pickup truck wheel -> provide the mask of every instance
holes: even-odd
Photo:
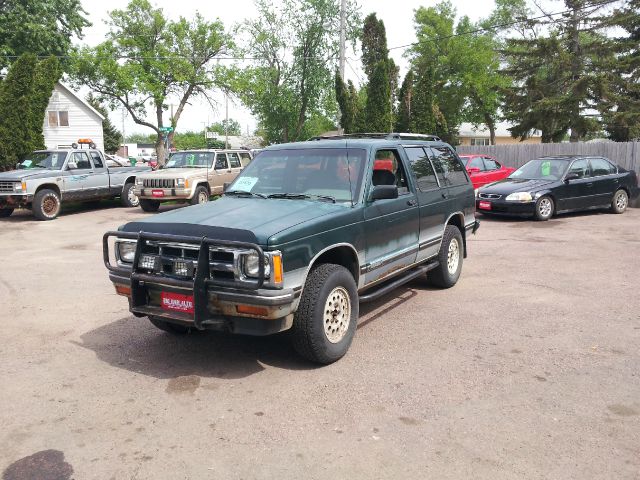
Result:
[[[451,225],[447,225],[437,258],[439,266],[428,273],[427,278],[429,283],[440,288],[449,288],[455,285],[460,277],[463,261],[464,251],[464,247],[462,235],[459,229],[455,226]]]
[[[356,284],[350,272],[342,266],[333,264],[321,264],[311,270],[306,281],[298,309],[294,317],[292,337],[294,347],[299,354],[310,361],[323,364],[330,364],[345,355],[350,346],[356,330],[359,313],[359,304]]]
[[[32,210],[35,217],[39,220],[53,220],[59,215],[61,208],[61,203],[59,195],[54,190],[48,189],[42,189],[36,193],[32,205]]]
[[[149,317],[150,322],[159,329],[169,333],[177,335],[181,335],[185,334],[189,332],[190,328],[184,326],[171,323],[156,317]]]
[[[122,206],[129,208],[136,207],[140,204],[140,200],[134,192],[135,184],[131,183],[127,183],[124,187],[120,197],[121,202]]]
[[[194,195],[189,202],[192,206],[193,205],[201,204],[209,202],[210,196],[209,192],[206,187],[201,185],[197,186]]]
[[[140,206],[144,212],[157,212],[159,208],[160,204],[160,202],[155,200],[141,199],[139,201]]]
[[[617,214],[621,214],[625,212],[628,206],[629,201],[628,196],[625,190],[619,188],[614,195],[611,204],[611,208],[612,212]]]
[[[11,216],[14,210],[13,208],[3,208],[1,209],[0,210],[0,218],[5,218]]]

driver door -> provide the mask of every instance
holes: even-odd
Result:
[[[86,186],[89,176],[93,173],[93,169],[89,157],[85,151],[77,151],[70,154],[67,163],[67,171],[63,181],[64,185],[64,197],[68,200],[83,200],[89,195],[89,191]],[[77,168],[73,169],[69,168],[70,163],[75,163]]]

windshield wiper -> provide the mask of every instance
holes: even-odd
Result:
[[[232,190],[230,191],[226,191],[225,190],[224,195],[229,195],[248,196],[252,196],[267,199],[265,198],[269,198],[266,195],[258,193],[240,190]]]
[[[303,199],[316,198],[324,200],[330,201],[334,204],[336,202],[335,197],[326,195],[307,194],[301,193],[277,193],[268,195],[268,198],[274,198],[297,199]]]

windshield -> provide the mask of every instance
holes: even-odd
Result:
[[[529,179],[560,180],[564,174],[569,163],[567,160],[551,159],[546,159],[545,158],[532,160],[530,161],[515,171],[509,176],[510,178]]]
[[[208,152],[177,152],[172,155],[164,168],[210,168],[213,163],[214,153]]]
[[[20,165],[20,169],[41,168],[59,170],[62,168],[67,154],[66,152],[35,152],[30,154],[24,159]]]
[[[267,150],[260,153],[242,172],[228,188],[228,192],[238,191],[249,192],[258,196],[267,196],[272,195],[276,197],[288,194],[285,198],[328,197],[340,202],[350,202],[354,201],[361,182],[366,161],[366,150],[338,148],[319,148],[317,149],[297,149]]]

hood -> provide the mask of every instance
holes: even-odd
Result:
[[[189,178],[197,176],[206,177],[207,175],[208,169],[202,168],[172,168],[170,169],[166,169],[151,171],[142,175],[139,175],[140,178],[153,178],[164,179],[185,178]]]
[[[0,172],[0,180],[7,181],[18,181],[31,178],[40,178],[53,177],[57,175],[61,175],[62,171],[58,170],[36,169],[22,169],[20,170],[13,170],[4,172]]]
[[[536,179],[532,180],[528,179],[507,178],[502,180],[495,182],[480,188],[478,193],[488,193],[504,195],[516,192],[531,192],[556,182],[554,179],[553,181],[542,179]]]
[[[245,238],[248,231],[254,234],[257,242],[262,245],[267,245],[269,238],[283,231],[327,215],[334,215],[351,210],[350,205],[303,200],[223,197],[215,201],[179,209],[148,217],[142,220],[124,225],[122,231],[152,231],[158,233],[186,234],[197,236],[205,235],[220,239],[235,239],[227,236],[230,232],[239,238]]]

